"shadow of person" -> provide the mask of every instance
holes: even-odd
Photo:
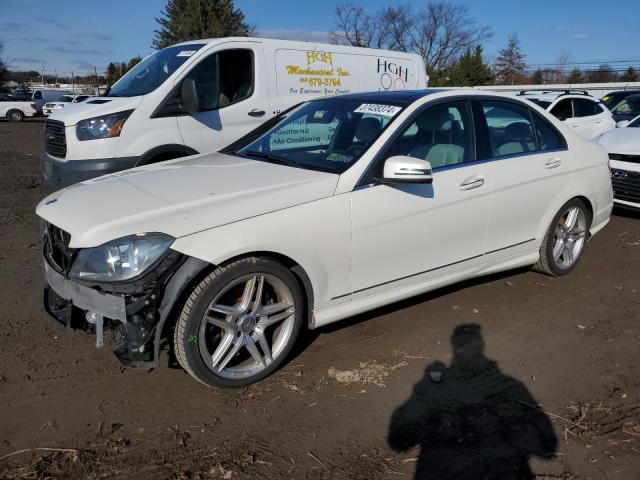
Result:
[[[388,437],[389,446],[398,451],[406,451],[416,446],[421,448],[416,468],[415,479],[498,480],[534,479],[529,463],[530,457],[553,458],[558,441],[549,419],[537,406],[536,401],[521,382],[501,372],[496,363],[484,355],[484,343],[479,324],[466,324],[456,327],[451,338],[454,356],[449,368],[440,362],[435,362],[427,367],[425,377],[415,385],[411,398],[394,412],[391,420]],[[439,371],[442,377],[437,383]]]

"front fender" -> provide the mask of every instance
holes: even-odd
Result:
[[[309,278],[314,295],[314,309],[320,309],[329,302],[331,298],[341,295],[350,290],[350,194],[342,194],[254,217],[214,228],[176,239],[171,248],[186,255],[217,265],[224,263],[233,258],[256,253],[272,252],[290,258],[302,268]]]

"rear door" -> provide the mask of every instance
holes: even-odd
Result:
[[[585,136],[584,122],[580,118],[576,117],[574,110],[574,106],[571,98],[565,98],[560,100],[550,109],[550,113],[563,122],[577,134],[586,138],[588,131]]]
[[[494,181],[492,213],[488,228],[485,249],[486,261],[490,262],[536,249],[538,242],[538,230],[549,208],[562,196],[572,170],[572,166],[564,138],[555,128],[541,116],[521,104],[502,100],[482,100],[475,104],[479,127],[479,138],[487,140],[481,148],[491,167],[490,172]]]
[[[201,111],[190,115],[179,116],[177,121],[180,133],[186,146],[194,149],[201,154],[216,151],[228,145],[260,124],[270,117],[262,44],[257,42],[230,42],[222,45],[220,49],[199,61],[185,77],[194,79],[200,100]]]
[[[574,121],[578,122],[580,125],[578,132],[583,138],[591,139],[604,131],[601,126],[603,124],[604,118],[598,113],[602,113],[602,109],[598,112],[596,111],[597,103],[591,100],[584,98],[572,98],[574,117],[575,115]]]

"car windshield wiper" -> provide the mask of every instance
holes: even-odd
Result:
[[[246,155],[262,158],[272,161],[272,162],[294,167],[300,168],[300,164],[297,162],[281,156],[266,152],[256,151],[250,150],[252,151],[246,151],[245,154]]]

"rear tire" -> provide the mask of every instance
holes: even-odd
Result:
[[[588,232],[591,222],[590,213],[582,199],[574,198],[565,203],[554,217],[545,235],[540,248],[540,257],[533,269],[551,276],[559,276],[568,274],[574,269],[580,259],[588,238]]]
[[[7,117],[10,121],[15,122],[19,122],[23,120],[24,116],[23,112],[22,112],[18,110],[9,110],[11,111],[7,112]]]
[[[203,384],[216,387],[243,387],[262,379],[274,372],[284,361],[289,354],[302,328],[304,313],[304,303],[301,289],[293,273],[283,265],[271,259],[258,257],[247,257],[215,269],[197,285],[185,303],[174,330],[174,347],[176,359],[187,372]]]

